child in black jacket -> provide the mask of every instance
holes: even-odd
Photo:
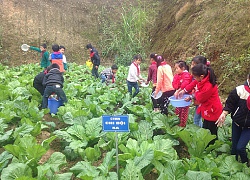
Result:
[[[222,113],[216,123],[218,127],[219,126],[223,126],[227,114],[231,114],[232,122],[232,145],[231,154],[236,156],[237,161],[239,155],[242,163],[249,163],[249,160],[247,156],[246,147],[250,140],[250,74],[248,74],[247,81],[242,85],[238,86],[233,90],[232,90],[227,99]]]
[[[63,88],[64,79],[62,74],[59,69],[59,65],[54,63],[53,63],[50,70],[45,76],[43,80],[43,84],[45,88],[43,97],[42,108],[47,108],[48,104],[48,100],[49,96],[53,93],[57,94],[58,97],[62,100],[62,104],[63,104],[68,101],[67,100],[66,94],[64,92],[62,88]]]
[[[89,51],[90,53],[90,57],[93,64],[92,73],[92,77],[93,75],[96,79],[97,78],[99,77],[98,73],[98,69],[100,65],[100,57],[97,50],[90,44],[87,44],[86,47]]]
[[[43,96],[45,88],[43,85],[43,80],[45,76],[49,71],[51,66],[48,67],[43,71],[36,75],[33,81],[33,87]]]

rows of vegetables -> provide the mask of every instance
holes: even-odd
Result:
[[[247,166],[236,161],[234,156],[230,155],[230,147],[231,121],[229,116],[224,127],[219,129],[219,139],[212,145],[208,146],[209,142],[215,138],[209,131],[193,125],[192,120],[193,106],[191,109],[187,126],[183,128],[177,126],[179,122],[177,116],[174,115],[172,106],[168,107],[171,115],[167,116],[152,111],[152,106],[150,96],[152,88],[141,88],[140,92],[135,98],[131,98],[127,92],[126,81],[128,67],[119,67],[116,83],[107,86],[91,76],[89,69],[84,66],[71,63],[68,70],[65,74],[64,90],[68,98],[68,103],[60,107],[56,115],[51,115],[65,126],[58,128],[53,121],[45,121],[44,116],[49,113],[49,109],[38,109],[41,102],[41,96],[32,86],[33,77],[41,71],[37,64],[30,64],[11,68],[0,64],[0,78],[1,82],[0,105],[0,166],[1,180],[30,180],[34,179],[43,180],[68,180],[72,179],[95,180],[114,179],[129,180],[146,179],[150,176],[160,180],[175,179],[207,179],[250,179],[250,172]],[[102,132],[102,115],[128,115],[130,132],[118,133],[118,150],[119,170],[117,174],[116,157],[116,132]],[[44,155],[51,147],[51,143],[58,139],[61,143],[61,151],[55,152],[44,162],[39,162]],[[37,139],[42,131],[49,131],[51,136],[39,143]],[[186,148],[188,153],[180,154],[183,149],[179,148]],[[69,167],[68,162],[76,161]],[[180,147],[181,143],[186,145]]]

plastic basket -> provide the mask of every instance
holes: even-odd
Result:
[[[177,99],[173,96],[169,97],[170,103],[172,106],[177,107],[185,107],[190,105],[191,103],[191,101],[185,101],[184,99],[190,95],[185,94],[182,98]]]
[[[150,84],[146,84],[144,81],[142,84],[141,82],[141,87],[148,87],[149,85]]]
[[[152,97],[155,99],[159,99],[162,95],[163,94],[162,91],[159,91],[157,95],[156,96],[155,98],[154,95],[155,91],[151,94],[151,98]]]
[[[27,44],[23,44],[21,47],[22,50],[24,51],[28,51],[29,49],[28,45]]]
[[[58,100],[54,98],[49,98],[48,101],[48,107],[50,110],[51,115],[52,113],[55,114],[58,112],[58,108],[62,105],[62,100],[60,99]]]

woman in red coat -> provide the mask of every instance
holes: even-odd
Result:
[[[202,64],[198,64],[192,68],[192,74],[195,79],[197,82],[197,89],[195,93],[196,100],[200,102],[200,104],[197,110],[197,113],[201,113],[201,115],[204,120],[203,124],[203,128],[208,129],[210,130],[211,134],[218,136],[217,135],[217,126],[215,123],[220,116],[222,112],[223,107],[219,97],[218,88],[216,81],[216,77],[212,68],[206,66],[206,65]]]

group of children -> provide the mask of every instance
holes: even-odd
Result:
[[[60,47],[58,44],[54,44],[52,47],[53,53],[49,54],[49,53],[47,50],[47,46],[46,44],[42,44],[40,47],[40,48],[28,45],[29,49],[34,50],[40,53],[41,58],[40,59],[40,65],[42,68],[46,68],[50,66],[49,65],[53,63],[57,63],[60,67],[60,71],[63,72],[66,70],[67,70],[67,62],[65,54],[64,56],[65,48],[65,47],[61,45]]]
[[[161,113],[167,114],[168,98],[173,95],[177,98],[182,98],[185,93],[190,95],[184,100],[189,101],[194,100],[195,110],[194,119],[194,124],[209,130],[212,135],[216,135],[216,139],[215,139],[209,143],[213,144],[217,138],[218,127],[223,125],[227,114],[230,114],[233,121],[232,126],[232,145],[231,154],[236,156],[236,161],[240,157],[242,163],[249,163],[246,165],[250,166],[249,160],[247,156],[246,147],[250,140],[250,74],[248,74],[247,81],[242,85],[238,86],[231,92],[226,101],[224,109],[223,108],[218,89],[216,77],[214,71],[210,66],[210,62],[203,56],[197,56],[192,59],[191,66],[191,73],[189,73],[189,68],[185,61],[180,60],[175,63],[175,75],[172,74],[171,66],[166,62],[162,56],[152,53],[150,56],[151,64],[148,70],[148,77],[145,84],[148,84],[151,80],[153,85],[152,92],[154,92],[154,96],[152,98],[152,102],[154,111],[161,111]],[[127,78],[128,90],[133,97],[139,93],[139,89],[138,82],[145,81],[140,75],[140,65],[142,58],[139,56],[135,56],[134,60],[129,69],[129,73]],[[175,112],[180,120],[179,126],[185,127],[188,119],[189,107],[176,107]],[[156,100],[155,98],[159,91],[162,91],[162,96]],[[132,87],[136,88],[134,94],[132,94]]]
[[[207,59],[202,56],[197,56],[192,59],[191,74],[189,71],[189,67],[185,61],[180,60],[175,63],[175,74],[172,73],[172,68],[161,55],[154,53],[150,54],[151,65],[149,67],[147,80],[143,79],[140,74],[140,64],[142,59],[140,55],[136,55],[133,62],[130,66],[127,81],[128,90],[132,97],[136,96],[139,92],[139,83],[143,81],[147,84],[152,80],[153,86],[152,91],[153,95],[152,100],[153,108],[155,112],[161,111],[160,112],[167,115],[168,111],[169,97],[174,95],[177,98],[181,98],[184,93],[191,95],[184,100],[189,101],[194,98],[197,107],[194,118],[194,123],[199,126],[210,130],[212,134],[217,135],[217,126],[215,123],[219,117],[222,110],[222,104],[219,97],[215,74],[211,68],[207,64]],[[185,127],[187,122],[189,110],[189,106],[185,107],[176,107],[175,112],[180,120],[179,126]],[[162,92],[162,96],[158,99],[155,98],[160,91]],[[136,91],[132,94],[132,88]],[[202,123],[202,118],[204,119],[204,123]]]
[[[34,79],[33,83],[33,87],[38,90],[39,93],[43,96],[42,103],[42,108],[47,108],[48,104],[48,99],[51,94],[56,94],[63,104],[67,102],[67,98],[66,95],[63,90],[63,85],[64,81],[63,72],[68,69],[67,64],[66,57],[64,54],[65,50],[65,46],[59,46],[58,44],[54,44],[52,47],[53,53],[49,54],[46,44],[42,44],[39,48],[32,46],[27,46],[32,50],[33,50],[37,51],[41,53],[40,66],[45,69],[37,75]]]
[[[189,71],[189,67],[184,60],[175,61],[175,74],[172,73],[172,68],[165,60],[163,56],[153,53],[149,55],[151,63],[148,70],[148,76],[146,80],[141,76],[140,65],[142,59],[141,55],[134,56],[133,61],[130,66],[127,78],[127,83],[128,91],[133,98],[139,93],[139,83],[145,82],[147,84],[152,81],[153,86],[152,91],[153,95],[152,98],[153,110],[168,115],[169,96],[174,96],[181,99],[184,94],[190,94],[185,100],[188,101],[194,100],[195,109],[194,122],[197,126],[210,130],[210,133],[217,136],[218,126],[222,126],[225,120],[227,114],[231,113],[232,121],[232,147],[231,154],[236,155],[236,160],[240,156],[242,164],[248,161],[246,150],[246,146],[250,140],[250,73],[245,84],[237,87],[231,92],[226,101],[225,107],[223,109],[219,95],[216,77],[213,70],[210,66],[210,64],[204,56],[197,56],[192,59],[191,66],[191,74]],[[66,50],[63,46],[53,45],[52,48],[53,52],[50,56],[46,49],[46,45],[42,44],[40,49],[30,46],[30,48],[41,53],[41,67],[46,69],[36,76],[33,83],[34,87],[38,90],[43,97],[42,104],[42,108],[47,108],[48,102],[48,97],[53,93],[57,94],[63,103],[67,102],[67,97],[62,89],[64,80],[63,73],[67,68],[66,58],[60,49]],[[100,63],[100,59],[98,53],[89,43],[86,47],[89,49],[91,59],[93,64],[92,75],[101,78],[101,82],[111,83],[115,83],[115,77],[118,67],[114,64],[110,68],[104,69],[98,76],[98,70]],[[185,127],[187,122],[189,110],[189,106],[185,107],[176,107],[175,112],[180,120],[179,126]],[[155,96],[162,91],[162,95],[158,100]],[[217,138],[209,143],[212,144]],[[133,93],[133,87],[136,91]]]

